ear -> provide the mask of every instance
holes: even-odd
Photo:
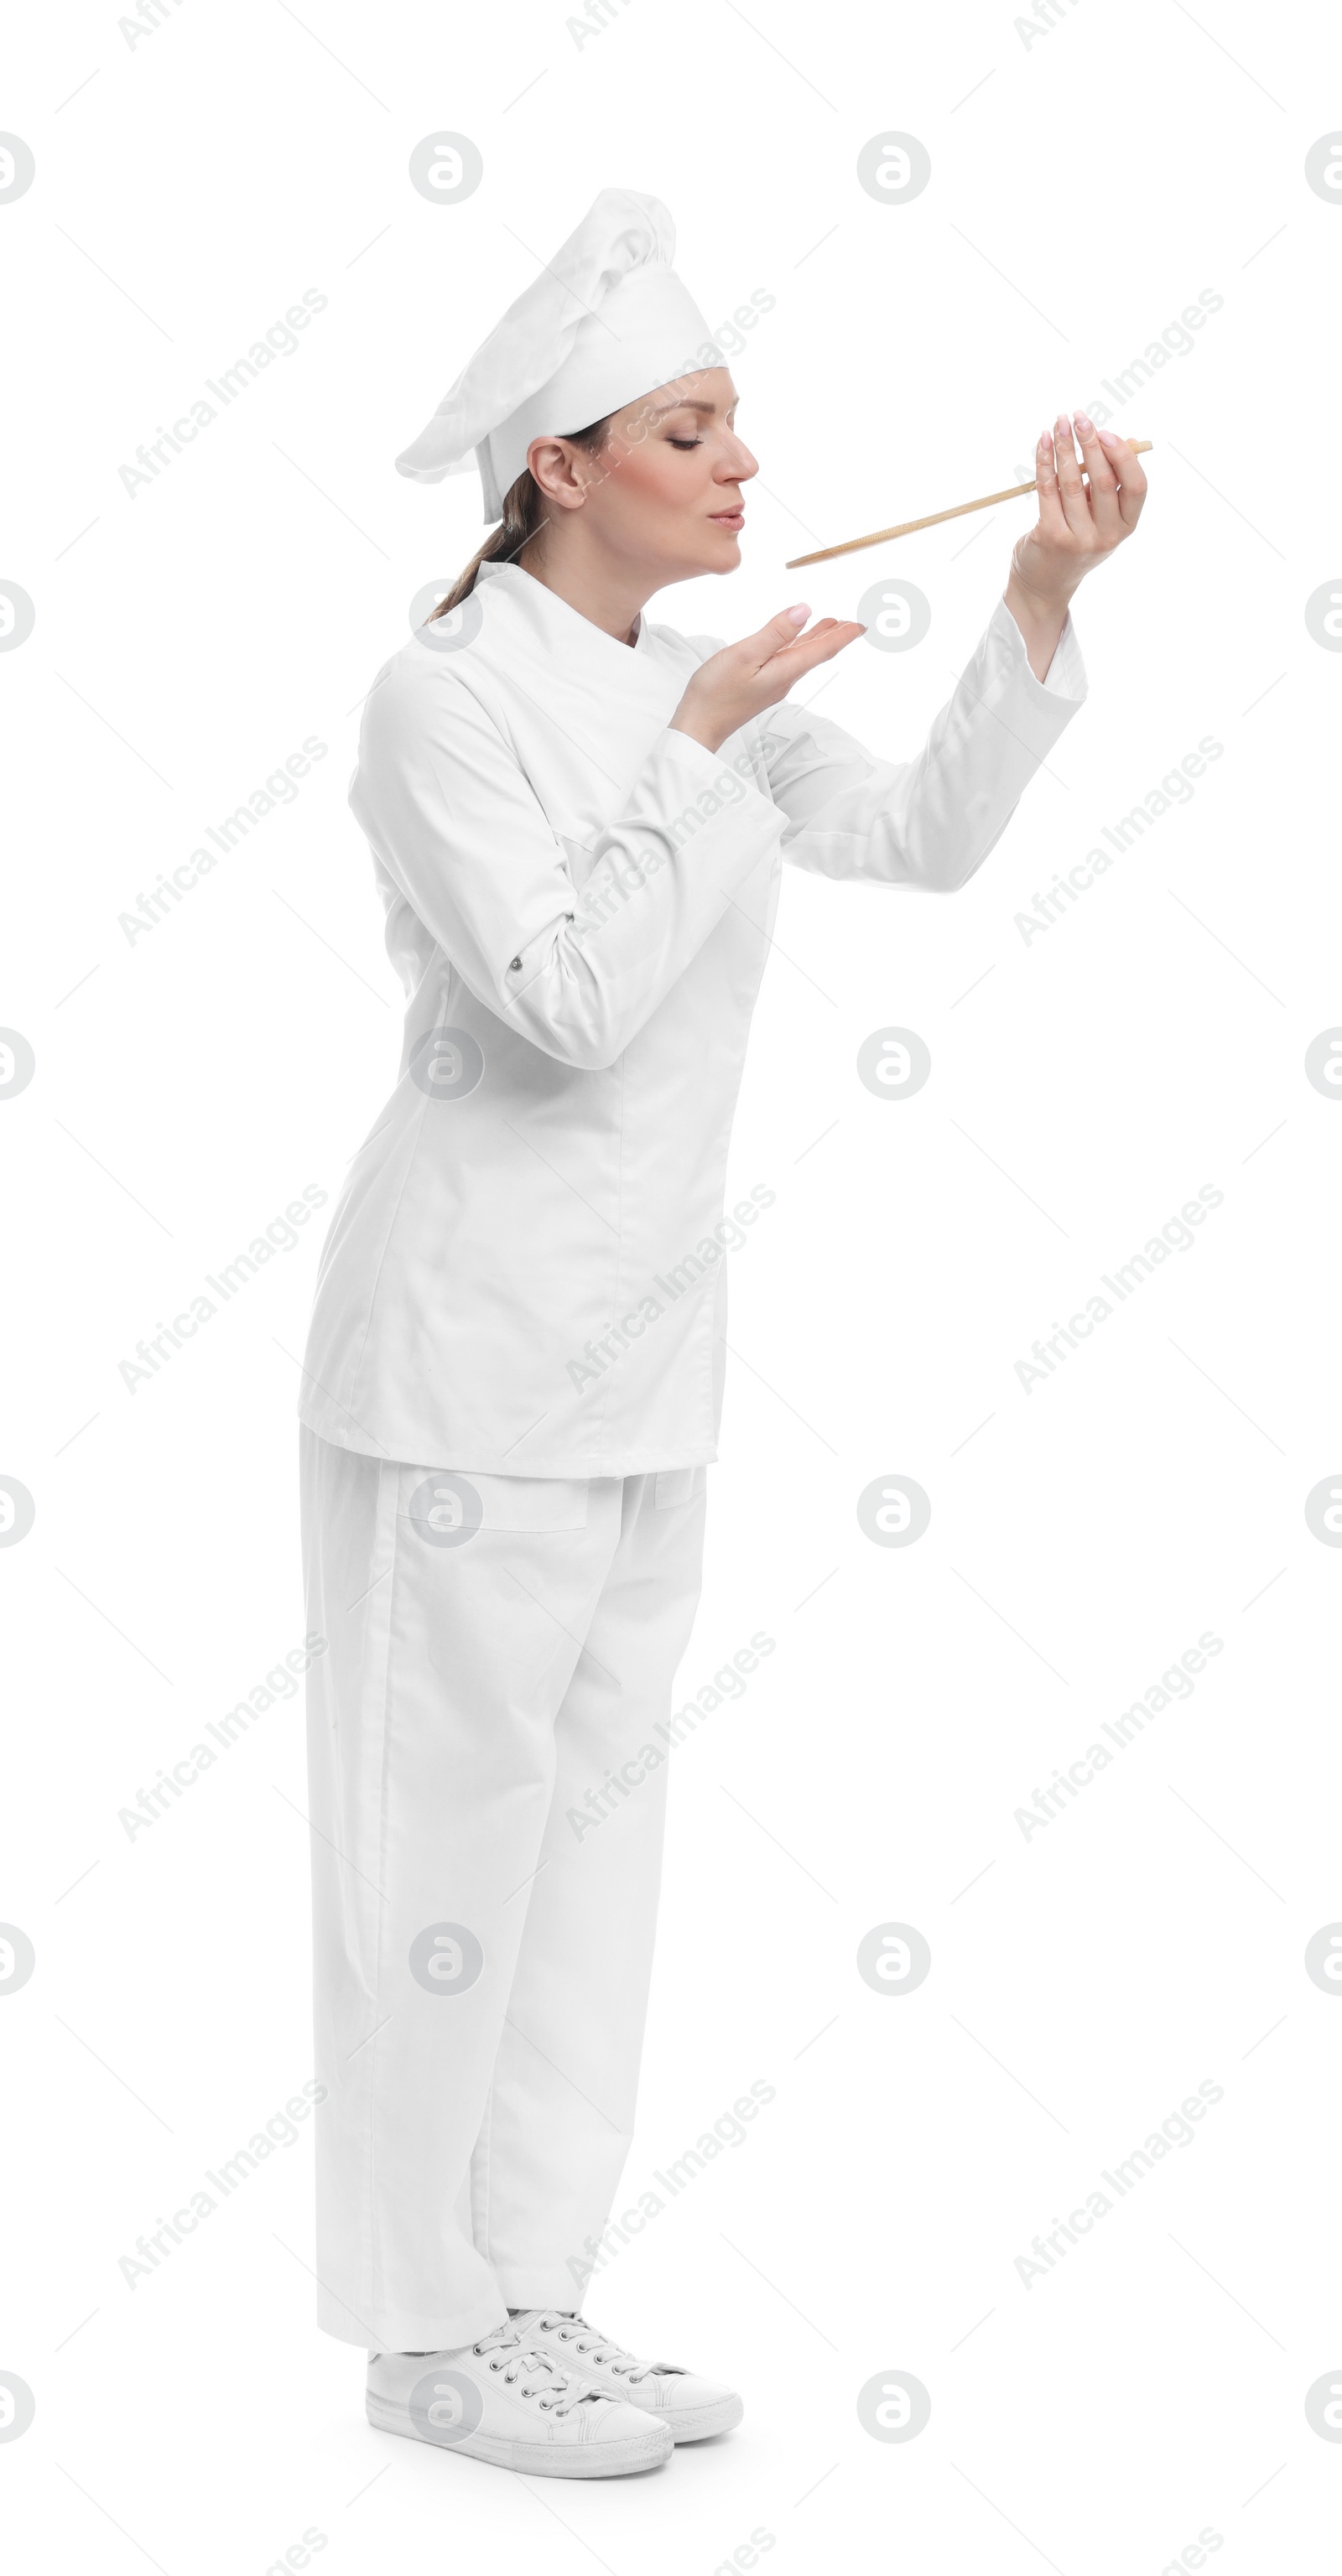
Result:
[[[551,436],[533,441],[528,450],[527,463],[533,479],[549,501],[563,509],[575,509],[582,506],[586,490],[576,470],[576,452],[569,442]]]

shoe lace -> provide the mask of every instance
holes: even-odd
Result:
[[[608,2367],[618,2376],[626,2376],[632,2384],[649,2375],[655,2365],[641,2360],[613,2340],[602,2335],[580,2316],[559,2312],[544,2312],[534,2320],[535,2330],[554,2333],[559,2341],[573,2341],[576,2353],[601,2366]]]
[[[565,2416],[592,2394],[576,2384],[551,2356],[529,2346],[521,2333],[511,2323],[497,2327],[470,2347],[473,2354],[486,2360],[490,2370],[498,2371],[524,2398],[537,2400],[543,2409]]]

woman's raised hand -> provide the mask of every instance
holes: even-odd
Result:
[[[1037,524],[1016,541],[1003,597],[1025,642],[1030,667],[1041,681],[1046,677],[1067,615],[1069,600],[1082,578],[1134,532],[1147,494],[1147,480],[1128,441],[1108,430],[1097,431],[1088,415],[1080,411],[1071,417],[1059,413],[1053,434],[1043,432],[1036,446]],[[1078,463],[1073,443],[1073,427],[1082,452]]]
[[[671,729],[680,730],[715,753],[729,736],[751,718],[781,701],[799,678],[846,647],[866,630],[861,624],[826,618],[801,634],[810,610],[804,603],[779,613],[755,634],[708,657],[689,682],[671,721]]]
[[[1079,412],[1070,417],[1059,413],[1053,432],[1043,431],[1036,447],[1037,524],[1016,541],[1012,557],[1012,574],[1035,598],[1065,601],[1088,571],[1111,554],[1136,528],[1147,494],[1147,477],[1126,439],[1107,429],[1097,430],[1087,414]],[[1082,453],[1078,461],[1073,441],[1073,429]]]

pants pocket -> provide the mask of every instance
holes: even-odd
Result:
[[[545,1479],[401,1466],[397,1517],[411,1522],[419,1539],[442,1546],[460,1544],[481,1529],[520,1531],[574,1531],[586,1528],[588,1513],[588,1479]]]

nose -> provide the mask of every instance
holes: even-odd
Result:
[[[726,482],[745,482],[757,475],[759,469],[757,460],[735,432],[730,432],[728,436],[721,465],[715,479]]]

